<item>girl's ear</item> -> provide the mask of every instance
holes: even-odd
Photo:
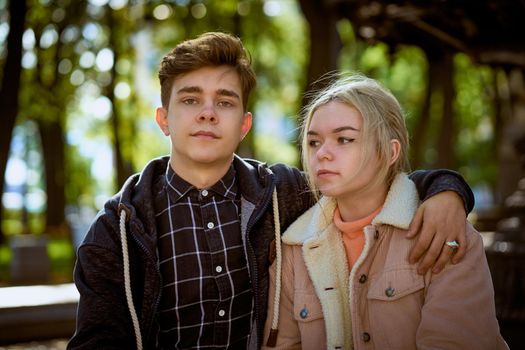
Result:
[[[394,164],[399,157],[401,149],[401,145],[398,139],[393,139],[390,141],[391,145],[391,156],[389,164],[390,165]]]

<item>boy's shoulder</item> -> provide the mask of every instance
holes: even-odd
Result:
[[[243,158],[236,156],[235,161],[237,164],[236,169],[242,168],[241,175],[251,174],[252,176],[256,176],[262,179],[268,176],[272,176],[280,183],[292,181],[296,182],[303,183],[304,177],[300,170],[294,167],[281,163],[276,163],[269,165],[265,162],[250,158]],[[241,167],[238,167],[240,163]]]

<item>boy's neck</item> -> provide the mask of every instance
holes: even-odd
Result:
[[[228,171],[232,163],[208,164],[203,164],[200,166],[194,163],[190,165],[172,157],[170,159],[170,165],[176,174],[189,183],[199,189],[208,188],[218,182]]]

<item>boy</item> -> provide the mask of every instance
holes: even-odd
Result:
[[[260,347],[267,308],[268,269],[274,257],[276,236],[314,203],[302,173],[296,169],[280,164],[269,167],[259,162],[238,157],[233,152],[251,128],[252,116],[247,110],[248,97],[257,82],[247,55],[239,39],[225,33],[208,33],[177,45],[162,61],[159,72],[162,106],[156,110],[156,120],[163,133],[171,138],[171,156],[152,160],[140,174],[131,177],[116,196],[109,200],[94,222],[78,252],[74,280],[81,294],[76,332],[68,345],[70,349],[131,348],[205,348],[240,349]],[[435,229],[424,221],[422,247],[432,244],[434,257],[441,253],[440,260],[447,261],[453,249],[443,245],[443,241],[457,238],[460,244],[465,237],[450,236],[451,227],[465,227],[464,203],[450,192],[432,198],[429,202],[447,200],[448,213],[428,209],[428,215],[441,225],[437,230],[448,233],[433,237]],[[472,193],[460,177],[448,171],[435,171],[414,176],[423,198],[445,190],[455,190],[463,196],[469,211],[473,204]]]

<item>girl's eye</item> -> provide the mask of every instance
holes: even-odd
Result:
[[[309,147],[318,147],[320,144],[320,142],[316,140],[310,140],[308,143]]]
[[[355,140],[351,138],[341,137],[337,139],[340,144],[344,144],[351,143]]]

